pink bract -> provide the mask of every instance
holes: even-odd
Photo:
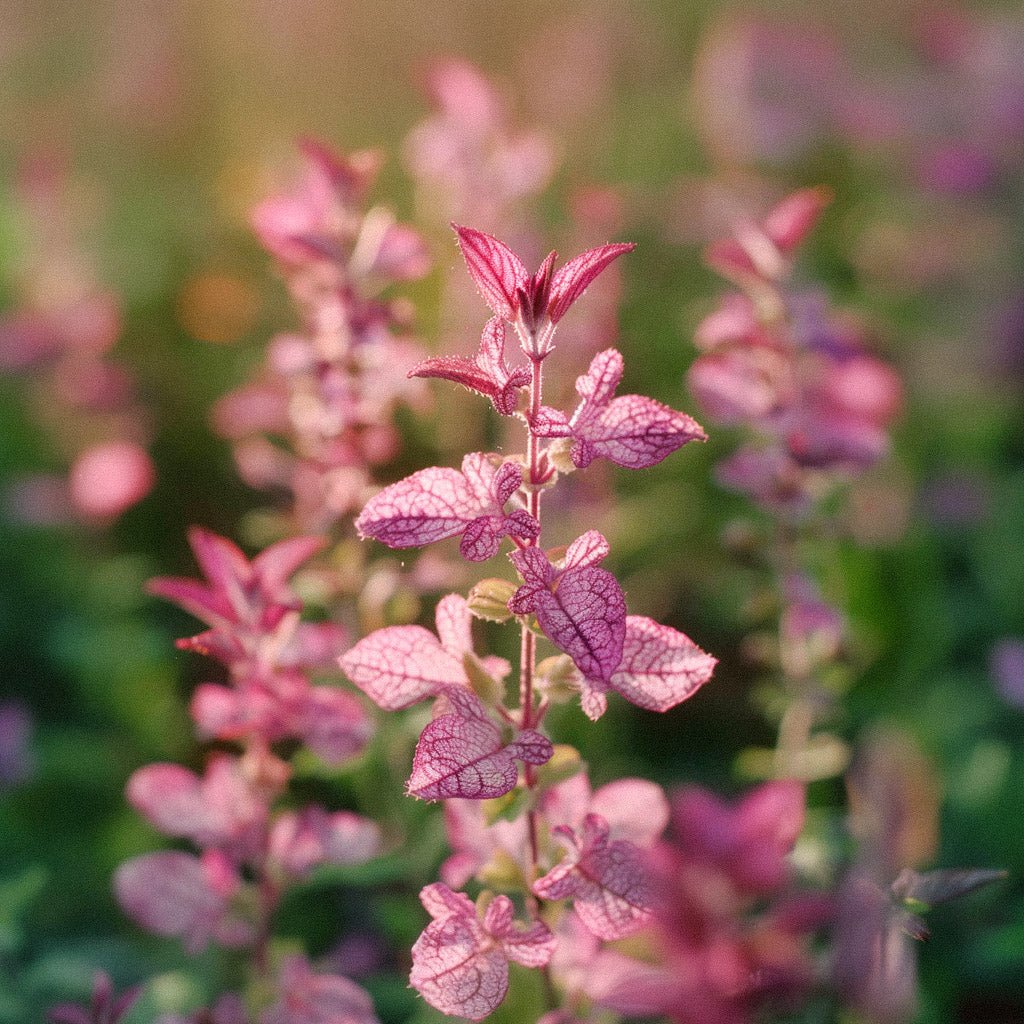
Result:
[[[517,760],[533,765],[545,764],[551,757],[554,749],[548,739],[531,728],[519,731],[508,745],[503,742],[501,731],[490,719],[482,702],[469,690],[457,686],[441,692],[448,709],[426,726],[419,738],[407,787],[408,794],[427,800],[458,798],[479,800],[496,798],[512,790],[518,782]]]
[[[522,468],[514,462],[501,462],[480,452],[464,457],[461,472],[453,469],[434,467],[422,470],[384,489],[368,502],[355,523],[361,538],[371,537],[395,549],[418,546],[461,534],[460,551],[465,558],[474,561],[485,560],[497,553],[502,538],[506,536],[527,540],[537,536],[540,526],[522,507],[507,514],[503,509],[522,484]]]
[[[472,654],[471,617],[465,598],[452,594],[441,599],[436,610],[437,636],[420,626],[393,626],[378,630],[363,639],[340,659],[341,668],[351,680],[379,706],[387,710],[400,710],[436,694],[446,687],[469,687],[469,681],[464,665],[464,656]],[[493,674],[504,676],[511,669],[505,661],[487,658],[482,663]]]
[[[632,844],[623,840],[609,840],[609,824],[597,814],[589,813],[578,830],[559,825],[554,831],[568,848],[567,855],[557,866],[533,883],[532,892],[544,899],[557,900],[572,899],[575,912],[594,935],[606,940],[620,939],[636,932],[651,920],[650,889],[640,851]]]
[[[549,929],[539,920],[523,928],[515,922],[512,902],[505,896],[496,896],[480,921],[475,905],[464,894],[455,892],[443,884],[435,883],[422,890],[420,898],[433,920],[419,937],[412,949],[413,965],[410,982],[430,1005],[449,1015],[465,1017],[475,1021],[482,1020],[502,1002],[508,987],[508,960],[532,967],[544,966],[550,959],[556,942]]]
[[[683,445],[694,440],[707,440],[703,430],[692,418],[648,397],[637,395],[613,397],[623,374],[623,356],[615,349],[608,349],[595,356],[587,373],[577,379],[576,388],[581,400],[570,419],[555,410],[544,408],[532,424],[538,436],[572,438],[570,455],[576,467],[585,468],[597,458],[606,458],[620,466],[633,469],[647,468],[660,462]]]
[[[625,634],[626,606],[621,589],[613,574],[593,564],[603,559],[608,547],[596,545],[592,553],[572,559],[567,552],[566,568],[557,569],[539,548],[529,547],[511,553],[510,558],[524,581],[509,602],[509,609],[516,614],[534,613],[542,630],[554,644],[570,656],[584,675],[603,681],[608,681],[621,659]]]

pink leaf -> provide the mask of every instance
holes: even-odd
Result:
[[[554,644],[570,656],[584,675],[606,683],[621,659],[625,634],[626,610],[624,597],[615,576],[603,569],[588,565],[556,572],[541,551],[532,547],[511,553],[510,557],[524,579],[524,584],[508,603],[514,614],[534,612],[543,631]],[[585,542],[584,548],[597,542],[592,538]],[[585,557],[581,547],[578,557]]]
[[[393,548],[403,548],[423,545],[460,534],[473,519],[486,512],[486,508],[461,472],[449,468],[430,467],[419,471],[381,491],[369,501],[356,520],[356,528],[361,538],[373,538]]]
[[[400,710],[436,694],[442,687],[466,685],[467,681],[461,658],[446,651],[436,637],[423,627],[413,625],[388,627],[378,630],[362,640],[340,659],[340,664],[347,677],[379,706],[387,710]]]
[[[547,311],[551,321],[556,324],[565,314],[572,304],[582,296],[588,286],[619,256],[634,249],[635,245],[631,243],[614,243],[589,250],[572,259],[554,274],[551,284]]]
[[[362,706],[352,694],[327,686],[311,687],[293,721],[293,730],[317,756],[331,766],[339,765],[360,753],[372,735],[373,726]]]
[[[484,327],[478,355],[472,359],[460,356],[438,357],[430,358],[414,367],[409,376],[445,379],[464,386],[491,399],[497,411],[503,415],[511,415],[516,411],[518,390],[530,383],[531,373],[528,367],[518,367],[510,372],[504,360],[505,336],[505,323],[500,317],[493,317]]]
[[[626,616],[622,658],[606,684],[631,702],[649,710],[664,712],[691,696],[711,677],[718,660],[703,651],[681,632],[642,616]]]
[[[586,567],[600,564],[609,555],[610,547],[605,537],[599,532],[595,530],[588,530],[569,544],[562,562],[563,570]]]
[[[528,282],[529,275],[519,258],[502,242],[483,232],[470,228],[452,225],[458,236],[459,245],[470,274],[487,304],[496,315],[510,321],[516,318],[518,307],[517,291]]]
[[[127,800],[156,827],[168,835],[189,838],[203,848],[218,846],[246,849],[254,842],[266,818],[268,808],[243,773],[238,759],[223,754],[212,757],[203,778],[175,764],[155,764],[138,769],[129,779],[126,789]]]
[[[481,924],[474,905],[464,894],[454,892],[443,884],[435,883],[421,891],[421,902],[434,919],[419,937],[412,950],[413,967],[410,976],[411,983],[430,1005],[447,1014],[481,1021],[501,1003],[508,989],[508,960],[512,959],[527,966],[543,966],[549,962],[556,940],[540,920],[522,928],[514,921],[511,901],[506,896],[497,896],[490,904]]]
[[[599,815],[587,814],[579,835],[565,826],[555,829],[569,847],[569,853],[561,863],[533,884],[533,892],[544,899],[573,899],[575,912],[594,935],[609,941],[628,936],[643,927],[651,918],[649,885],[640,854],[636,847],[623,840],[609,841],[609,826]]]
[[[367,505],[355,523],[362,537],[370,536],[392,547],[400,548],[424,544],[463,533],[462,554],[470,560],[483,560],[496,554],[502,537],[509,535],[531,538],[539,533],[539,524],[521,510],[506,516],[504,505],[521,484],[522,467],[512,462],[496,463],[496,459],[482,453],[471,453],[464,458],[461,471],[434,467],[420,471],[380,492]]]
[[[612,838],[624,839],[641,848],[650,847],[660,838],[669,821],[670,811],[668,801],[661,786],[642,778],[624,778],[602,786],[595,792],[590,803],[591,812],[604,818],[608,824]]]
[[[501,731],[489,718],[482,702],[469,690],[456,688],[443,691],[452,711],[436,718],[425,727],[418,742],[407,787],[409,794],[429,801],[454,798],[471,799],[488,799],[500,796],[512,790],[518,782],[517,759],[532,764],[543,764],[552,756],[553,748],[546,738],[532,730],[524,730],[508,745],[503,744]]]
[[[583,469],[596,458],[603,457],[627,468],[639,469],[653,466],[687,442],[706,439],[704,432],[692,418],[645,396],[635,395],[613,397],[623,372],[622,356],[616,349],[608,349],[594,357],[587,373],[577,378],[576,389],[582,400],[568,422],[568,432],[575,439],[569,453],[575,465]],[[543,417],[536,417],[532,428],[541,436],[566,436],[566,429],[556,414],[545,413]]]

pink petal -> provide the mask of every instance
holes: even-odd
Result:
[[[652,711],[666,711],[694,694],[711,676],[717,660],[703,651],[681,632],[642,616],[628,616],[625,621],[625,635],[621,660],[608,681],[610,686],[634,704]]]
[[[514,905],[507,896],[498,895],[489,904],[484,916],[483,926],[485,931],[494,938],[499,940],[502,948],[509,959],[528,967],[543,967],[549,962],[557,944],[556,938],[542,921],[537,920],[523,927],[514,920]]]
[[[661,836],[668,824],[670,813],[669,803],[661,786],[647,780],[638,778],[627,778],[614,781],[599,788],[593,795],[590,805],[591,812],[605,819],[614,838],[625,840],[641,848],[652,846]]]
[[[548,303],[548,316],[553,323],[557,323],[565,314],[572,304],[580,298],[591,283],[619,256],[634,249],[635,245],[631,243],[613,243],[586,251],[571,260],[556,272],[552,278],[550,296]]]
[[[351,865],[363,863],[378,855],[382,848],[382,837],[380,827],[373,821],[361,815],[346,811],[340,811],[329,814],[324,842],[326,858],[329,863],[344,865]]]
[[[394,626],[378,630],[362,640],[340,659],[340,664],[347,677],[379,706],[387,710],[400,710],[437,693],[445,686],[465,686],[467,682],[462,662],[444,649],[436,637],[421,626]]]
[[[393,548],[402,548],[423,545],[461,533],[472,520],[488,511],[487,506],[473,490],[463,474],[451,468],[429,467],[385,488],[369,501],[356,520],[356,528],[361,538],[371,537]]]
[[[146,585],[147,592],[171,601],[201,620],[211,625],[225,624],[234,620],[235,614],[231,605],[224,595],[197,581],[185,578],[167,577],[157,577],[149,580]]]
[[[508,987],[508,962],[503,949],[494,948],[484,951],[486,938],[476,921],[456,916],[430,923],[412,947],[413,966],[410,975],[410,983],[430,1005],[446,1014],[478,1021],[489,1015],[504,1000]]]
[[[526,284],[529,276],[521,261],[505,244],[479,230],[452,225],[458,236],[459,244],[469,272],[485,301],[495,314],[510,321],[515,319],[518,305],[516,295],[518,290]]]
[[[798,190],[781,201],[769,212],[764,222],[764,230],[767,235],[782,252],[788,253],[797,247],[811,231],[824,211],[832,201],[833,197],[832,189],[820,186]]]

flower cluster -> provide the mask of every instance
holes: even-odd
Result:
[[[26,255],[18,284],[21,298],[18,308],[0,315],[0,372],[29,378],[32,386],[31,404],[62,460],[70,464],[67,476],[29,476],[18,482],[8,500],[14,515],[25,522],[58,523],[70,514],[89,523],[108,523],[142,500],[154,486],[155,471],[147,449],[149,427],[131,369],[110,355],[123,330],[119,298],[99,283],[76,237],[72,182],[66,170],[53,158],[38,157],[27,162],[20,182],[20,213],[26,224]]]
[[[154,764],[136,770],[127,783],[127,800],[155,828],[171,838],[188,840],[199,853],[176,850],[145,854],[121,864],[114,881],[118,898],[131,919],[153,933],[181,938],[191,954],[211,941],[226,947],[252,947],[255,967],[265,975],[274,914],[287,888],[322,864],[359,864],[377,855],[382,838],[377,824],[349,811],[329,811],[319,805],[281,806],[292,768],[272,751],[272,745],[286,739],[297,740],[330,764],[339,764],[359,753],[370,736],[370,724],[357,698],[335,687],[311,684],[309,674],[327,663],[327,653],[341,641],[338,626],[299,622],[300,606],[288,580],[323,545],[319,538],[301,537],[276,543],[250,561],[232,542],[197,528],[190,533],[191,546],[207,580],[154,579],[149,588],[200,618],[210,628],[178,645],[211,656],[228,668],[229,684],[205,683],[196,690],[191,709],[201,738],[239,743],[242,753],[212,753],[201,776],[176,764]],[[360,1008],[342,1019],[363,1023],[375,1020],[367,995],[346,978],[311,974],[308,967],[283,965],[278,990],[285,1006],[292,988],[307,993],[294,998],[325,1013],[343,1002]],[[289,1010],[268,1008],[259,1024],[298,1020]],[[229,999],[213,1013],[213,1020],[235,1021]]]
[[[591,1019],[582,1009],[586,1004],[632,1017],[665,1017],[679,1024],[707,1024],[711,1021],[740,1024],[753,1018],[769,999],[801,994],[811,981],[814,966],[806,938],[830,916],[830,903],[816,896],[799,895],[792,891],[788,855],[804,823],[803,787],[791,782],[768,783],[749,792],[737,803],[729,806],[701,787],[685,787],[656,810],[631,783],[616,783],[629,800],[628,815],[649,830],[646,858],[655,912],[632,949],[601,949],[590,933],[571,917],[562,924],[558,953],[552,962],[553,973],[575,1003],[577,1019]],[[667,821],[671,823],[667,834],[657,841]]]
[[[722,425],[743,426],[753,437],[719,468],[722,481],[773,510],[796,515],[806,513],[837,478],[871,467],[888,449],[887,428],[901,407],[902,385],[894,370],[867,353],[855,325],[827,309],[819,295],[794,287],[791,282],[793,256],[830,199],[826,189],[802,189],[775,206],[761,222],[745,221],[736,226],[735,237],[714,243],[706,253],[709,264],[738,286],[698,327],[695,340],[702,353],[690,369],[689,382],[696,399]]]
[[[540,968],[548,964],[558,945],[553,927],[566,904],[596,941],[620,939],[650,921],[650,890],[640,849],[654,841],[664,824],[661,791],[638,780],[591,793],[576,751],[554,745],[540,730],[551,702],[576,691],[590,718],[604,713],[610,690],[645,708],[665,711],[691,696],[711,675],[715,662],[680,631],[630,614],[619,582],[602,564],[610,545],[596,529],[585,532],[564,549],[542,547],[541,498],[565,473],[603,459],[631,469],[652,466],[704,432],[690,417],[642,395],[616,395],[623,359],[615,349],[599,353],[576,385],[579,401],[568,413],[543,404],[543,366],[554,349],[557,325],[598,275],[632,245],[610,244],[586,252],[556,270],[553,252],[532,275],[509,247],[477,229],[455,228],[470,275],[491,311],[476,358],[436,357],[411,367],[411,376],[447,379],[489,399],[498,414],[524,422],[527,448],[522,454],[472,453],[460,469],[430,467],[385,488],[369,501],[356,520],[360,535],[402,549],[458,536],[463,557],[480,562],[495,555],[506,538],[517,580],[482,580],[468,596],[448,595],[437,604],[436,633],[417,625],[387,627],[362,639],[340,659],[346,675],[380,707],[395,711],[432,698],[434,711],[417,744],[407,791],[425,800],[444,800],[453,856],[445,865],[443,883],[426,887],[421,898],[433,920],[413,948],[412,983],[429,1003],[446,1013],[481,1020],[503,1000],[508,984],[508,961]],[[520,629],[519,706],[506,706],[507,661],[475,653],[471,631],[473,615],[497,621],[517,620]],[[509,896],[485,890],[476,904],[456,889],[473,877],[522,897],[527,920],[518,922]],[[510,360],[505,350],[509,328],[516,333],[525,362]],[[547,641],[560,653],[537,664],[537,642]],[[650,821],[637,820],[644,801],[656,808]]]
[[[423,392],[395,369],[415,360],[420,350],[404,331],[405,312],[401,304],[381,296],[388,285],[421,277],[430,268],[427,251],[419,235],[381,207],[364,210],[366,196],[379,168],[379,156],[367,151],[344,158],[309,139],[303,143],[304,173],[292,190],[261,202],[252,215],[253,226],[264,248],[276,259],[302,320],[302,330],[279,335],[272,341],[265,364],[253,381],[220,400],[213,413],[217,432],[233,442],[240,473],[254,488],[283,489],[292,496],[297,529],[324,530],[361,505],[367,497],[371,468],[390,460],[397,451],[398,435],[391,421],[396,403],[416,402]]]

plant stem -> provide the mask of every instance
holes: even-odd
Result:
[[[538,486],[541,481],[541,472],[539,440],[531,426],[541,407],[543,381],[542,358],[532,358],[532,373],[530,391],[530,411],[527,426],[528,431],[527,448],[527,511],[540,523],[540,492]],[[520,682],[521,729],[533,728],[534,723],[534,695],[533,688],[536,658],[536,636],[524,622],[521,626]],[[528,817],[531,880],[536,875],[539,856],[537,813],[530,809]],[[527,788],[532,789],[536,783],[536,775],[534,767],[526,764],[524,775]]]

